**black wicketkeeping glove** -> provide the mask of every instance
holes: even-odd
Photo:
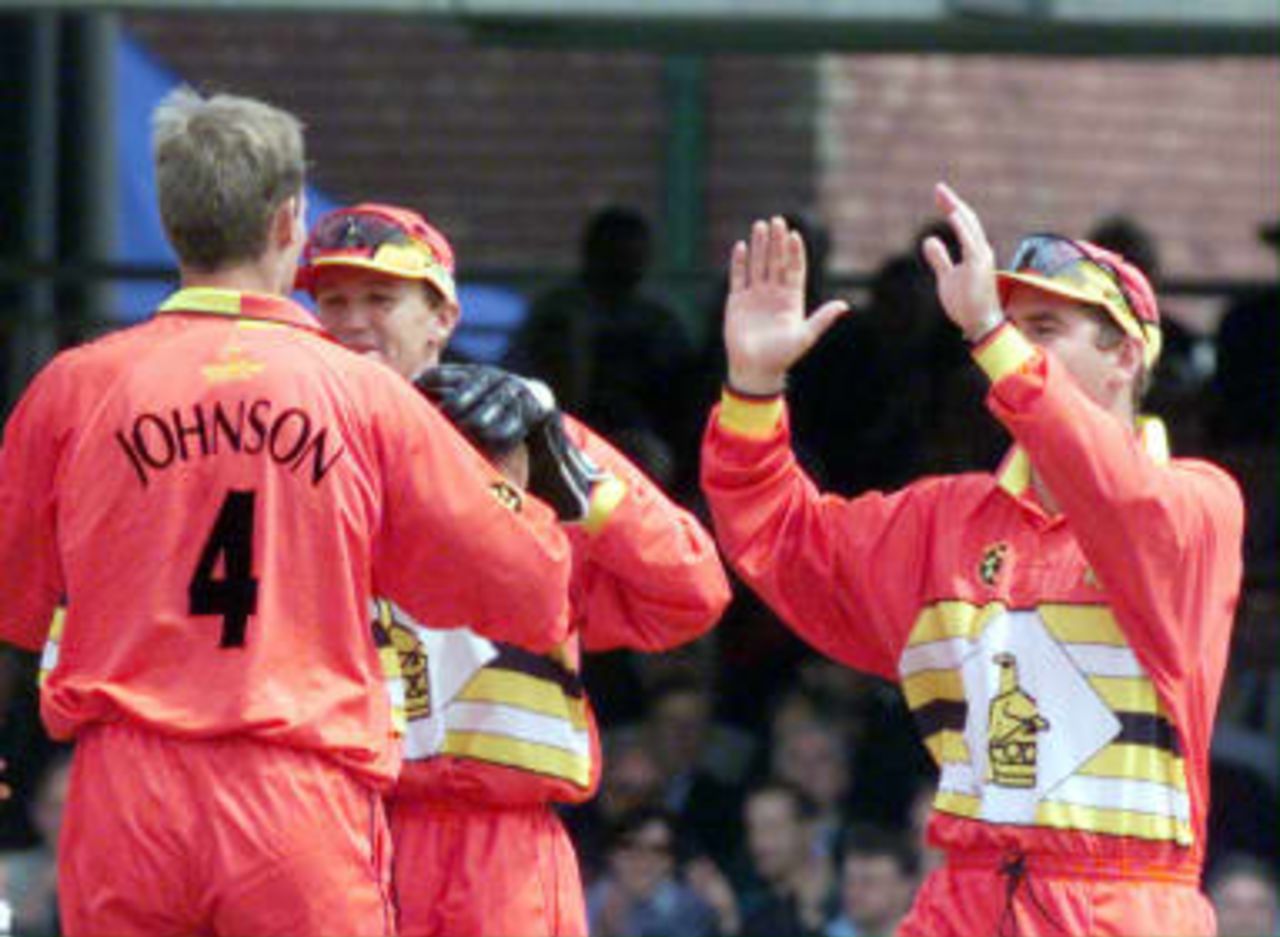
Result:
[[[557,409],[527,439],[529,458],[529,491],[552,505],[563,522],[581,521],[587,516],[594,487],[609,476],[590,457],[571,441],[565,433],[561,413]]]
[[[500,368],[487,365],[449,363],[429,369],[416,379],[415,385],[438,405],[460,431],[489,457],[502,457],[525,441],[535,428],[547,420],[555,409],[554,397],[544,383],[525,380]]]
[[[490,457],[501,457],[523,442],[529,450],[529,492],[549,503],[563,522],[580,521],[587,516],[592,489],[607,476],[592,460],[568,439],[552,393],[544,383],[515,375],[496,367],[477,364],[444,364],[423,373],[414,384],[438,405],[462,433]]]

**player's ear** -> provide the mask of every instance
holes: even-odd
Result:
[[[430,286],[424,284],[424,289],[433,294],[428,297],[431,319],[441,343],[447,343],[456,328],[460,318],[460,309],[457,303],[434,292]]]
[[[303,195],[299,193],[284,200],[273,212],[270,222],[270,239],[277,248],[290,248],[298,238],[305,238],[304,208]]]
[[[1117,356],[1117,364],[1129,377],[1132,383],[1141,380],[1141,373],[1144,363],[1143,348],[1138,340],[1127,336],[1119,345]]]

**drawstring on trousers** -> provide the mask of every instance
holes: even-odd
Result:
[[[1002,861],[999,867],[999,874],[1005,878],[1005,904],[998,929],[998,937],[1017,937],[1016,919],[1014,904],[1019,889],[1025,884],[1024,891],[1033,906],[1043,919],[1059,931],[1065,933],[1066,929],[1056,917],[1039,899],[1030,880],[1026,854],[1020,850],[1008,854]]]

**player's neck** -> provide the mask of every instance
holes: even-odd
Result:
[[[288,291],[281,274],[276,265],[263,260],[221,268],[215,271],[195,270],[185,267],[181,269],[181,283],[184,288],[197,287],[281,295],[285,295]]]

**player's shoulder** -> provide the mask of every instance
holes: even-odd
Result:
[[[989,472],[968,471],[957,473],[931,474],[920,477],[899,488],[885,492],[870,492],[855,496],[851,502],[859,502],[863,497],[881,495],[899,508],[919,517],[931,519],[931,523],[949,525],[959,518],[970,517],[992,499],[1001,497],[999,480]]]
[[[322,335],[315,335],[316,342],[312,344],[316,357],[315,361],[328,375],[330,380],[323,382],[326,394],[335,394],[348,403],[353,420],[370,426],[392,426],[416,421],[424,410],[431,410],[422,396],[409,382],[389,365],[352,351]]]
[[[60,361],[66,366],[90,366],[109,359],[114,356],[132,353],[131,349],[149,332],[154,330],[154,320],[147,320],[93,337],[76,345],[60,350],[53,361]]]
[[[135,356],[131,351],[131,333],[140,327],[134,326],[61,350],[41,365],[26,386],[9,422],[13,427],[26,422],[42,426],[46,431],[56,426],[75,427],[82,415],[103,397],[119,376],[126,373]]]
[[[1212,490],[1220,497],[1230,502],[1243,504],[1243,495],[1240,483],[1226,467],[1204,458],[1194,457],[1178,457],[1170,460],[1168,464],[1170,469],[1189,484]]]
[[[134,358],[136,345],[147,323],[142,323],[95,337],[78,345],[59,350],[37,373],[32,385],[56,386],[66,383],[78,388],[94,381],[94,376],[115,373]]]
[[[312,346],[315,354],[331,370],[341,375],[343,380],[353,387],[361,388],[364,392],[384,396],[389,395],[393,397],[416,396],[415,392],[407,381],[386,364],[355,352],[322,335],[309,335],[307,339],[314,339]]]
[[[944,501],[950,503],[966,502],[971,503],[984,499],[999,487],[999,479],[990,472],[976,471],[925,475],[909,483],[904,490],[921,499]]]

